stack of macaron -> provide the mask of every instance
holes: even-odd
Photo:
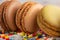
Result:
[[[32,34],[37,32],[38,32],[38,31],[43,33],[41,34],[44,34],[55,37],[60,37],[60,7],[54,6],[53,5],[49,5],[43,6],[42,4],[35,2],[31,2],[29,1],[22,4],[17,0],[8,0],[4,2],[0,5],[0,24],[2,32],[19,32],[17,31],[22,32],[24,32],[28,34]],[[41,31],[39,31],[39,30],[40,30]]]
[[[32,33],[38,31],[39,29],[38,24],[37,26],[37,21],[36,16],[37,18],[37,11],[38,13],[39,9],[40,11],[43,6],[40,4],[33,2],[27,2],[21,5],[21,3],[16,0],[10,0],[12,1],[7,1],[3,2],[0,6],[0,15],[1,15],[0,19],[0,23],[3,30],[4,31],[10,32],[11,31],[17,31],[18,30],[23,31],[28,33]]]

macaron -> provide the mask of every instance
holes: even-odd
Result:
[[[4,8],[7,3],[9,3],[9,1],[7,1],[3,2],[0,6],[0,26],[3,30],[1,31],[8,31],[8,30],[5,25],[3,19],[3,14]]]
[[[39,27],[38,27],[36,18],[38,13],[38,11],[40,11],[43,6],[44,5],[38,4],[40,3],[30,2],[25,2],[18,10],[16,16],[16,24],[18,28],[22,31],[29,33],[31,33],[35,32],[39,30]]]
[[[59,21],[60,17],[59,14],[60,16],[60,7],[58,7],[54,5],[47,5],[43,7],[37,16],[37,22],[41,30],[47,34],[47,35],[55,37],[59,37],[60,35],[60,19]]]
[[[17,28],[15,22],[15,18],[16,12],[21,5],[21,3],[19,1],[15,0],[11,0],[10,3],[7,3],[4,8],[3,15],[3,19],[6,26],[9,30],[10,31],[17,31]]]

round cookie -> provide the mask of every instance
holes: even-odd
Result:
[[[39,31],[39,28],[36,21],[36,17],[38,13],[38,11],[40,11],[43,6],[40,4],[33,2],[27,2],[23,4],[20,8],[21,9],[18,9],[16,16],[16,24],[19,29],[21,29],[21,31],[32,33],[37,31],[38,29]]]
[[[39,13],[37,17],[37,22],[41,30],[47,34],[51,36],[57,37],[60,36],[60,28],[58,20],[59,21],[60,8],[52,5],[48,5],[44,7],[43,7],[41,11]]]
[[[8,27],[10,31],[17,31],[17,28],[15,22],[15,16],[16,12],[21,5],[21,3],[16,0],[15,1],[13,0],[11,1],[10,2],[8,5],[5,5],[3,15],[4,22],[7,27],[7,29]]]

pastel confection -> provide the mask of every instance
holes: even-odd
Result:
[[[38,13],[38,11],[40,11],[43,6],[40,4],[33,2],[27,2],[23,4],[18,10],[16,16],[16,24],[18,28],[22,31],[26,32],[31,33],[35,32],[39,30],[39,27],[38,27],[36,18]]]
[[[60,7],[55,6],[51,5],[46,5],[46,6],[42,8],[42,9],[38,15],[37,18],[37,22],[41,30],[47,34],[54,37],[59,37],[60,35]]]
[[[8,30],[5,25],[4,22],[3,18],[3,14],[4,8],[7,3],[9,4],[9,1],[7,1],[3,2],[0,6],[0,25],[3,30],[1,31],[8,31]]]
[[[1,26],[3,29],[3,30],[8,32],[9,31],[17,31],[17,28],[15,22],[15,18],[16,12],[21,5],[21,3],[19,1],[15,0],[10,0],[12,1],[7,1],[6,3],[6,1],[1,4],[0,10],[1,14],[0,12],[1,18],[0,16],[1,22],[0,20]]]

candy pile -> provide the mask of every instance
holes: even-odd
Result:
[[[45,34],[37,33],[29,34],[22,32],[19,33],[15,32],[9,32],[11,33],[0,34],[0,40],[52,40],[53,38],[54,37],[49,37],[49,38],[44,35]]]

